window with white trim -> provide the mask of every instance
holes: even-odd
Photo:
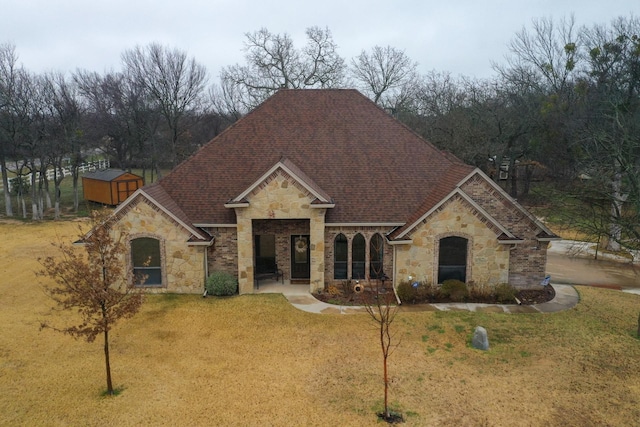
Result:
[[[136,283],[140,283],[144,286],[162,286],[162,278],[161,255],[160,242],[158,239],[147,237],[136,238],[131,240],[131,257],[134,275]]]

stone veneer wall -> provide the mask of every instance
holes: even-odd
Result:
[[[249,201],[249,207],[235,207],[237,222],[238,254],[238,270],[239,290],[241,294],[254,292],[254,271],[253,228],[254,220],[309,219],[310,251],[311,270],[310,275],[310,288],[312,292],[324,286],[324,254],[325,250],[324,233],[325,208],[311,208],[311,203],[315,198],[304,187],[298,184],[294,178],[285,173],[282,169],[278,169],[245,198]]]
[[[530,288],[539,286],[545,275],[548,242],[539,242],[536,236],[540,229],[532,220],[513,204],[511,200],[507,199],[504,194],[493,187],[484,179],[480,176],[474,176],[461,187],[464,192],[473,198],[473,200],[493,217],[505,226],[517,237],[525,240],[521,243],[517,244],[510,254],[509,277],[509,283],[513,286],[519,288]]]
[[[509,278],[509,245],[498,244],[496,229],[481,216],[474,207],[459,196],[455,196],[450,201],[446,202],[435,212],[431,215],[408,236],[413,242],[409,245],[397,245],[397,269],[395,279],[395,284],[408,280],[409,275],[414,280],[436,283],[438,270],[438,251],[440,239],[451,236],[465,237],[469,242],[467,257],[467,282],[474,282],[480,284],[493,284],[506,283]]]
[[[377,227],[371,227],[343,226],[335,227],[329,226],[325,228],[325,245],[326,249],[325,254],[325,285],[337,285],[344,281],[343,279],[334,279],[334,242],[337,235],[341,233],[346,236],[348,244],[348,258],[347,263],[348,273],[348,277],[351,277],[352,261],[352,242],[356,234],[362,234],[365,239],[366,245],[365,253],[366,257],[365,273],[369,274],[370,258],[370,243],[372,236],[378,233],[383,239],[384,244],[383,255],[383,272],[391,279],[393,275],[393,248],[388,243],[387,245],[385,236],[390,230],[389,228]]]
[[[161,249],[162,286],[146,286],[145,290],[152,293],[174,292],[179,293],[201,293],[204,289],[204,255],[205,247],[199,246],[187,246],[187,240],[192,236],[187,230],[155,206],[150,204],[140,196],[139,201],[134,201],[118,214],[119,224],[129,233],[129,239],[141,237],[151,237],[159,240]],[[129,256],[126,263],[131,267]]]

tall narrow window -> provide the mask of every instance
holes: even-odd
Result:
[[[468,239],[461,237],[452,236],[441,239],[439,244],[438,283],[442,283],[448,279],[455,279],[466,283],[466,275],[467,253]]]
[[[158,286],[162,285],[161,255],[160,252],[160,243],[158,239],[144,237],[131,240],[131,256],[133,267],[134,276],[136,276],[136,280],[144,279],[143,286]]]
[[[346,236],[341,233],[335,237],[334,242],[334,279],[343,279],[343,280],[348,278],[347,268],[348,262],[348,244]]]
[[[352,279],[365,279],[365,261],[366,243],[364,238],[361,234],[357,234],[354,238],[352,244]]]
[[[384,277],[383,264],[384,240],[380,234],[376,234],[372,236],[370,243],[370,279],[376,279]]]

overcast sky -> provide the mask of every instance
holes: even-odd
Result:
[[[289,33],[299,48],[305,44],[304,30],[311,26],[329,27],[340,53],[347,61],[376,45],[391,46],[404,50],[409,57],[418,63],[422,73],[434,70],[480,78],[492,76],[491,62],[503,62],[509,40],[524,27],[530,27],[533,18],[551,17],[557,20],[574,14],[578,25],[609,24],[613,18],[640,14],[640,2],[635,0],[384,0],[124,0],[0,0],[0,12],[4,16],[0,25],[0,44],[9,42],[15,45],[20,63],[33,72],[57,71],[70,72],[80,69],[101,72],[121,69],[120,53],[137,45],[144,46],[152,42],[183,50],[207,67],[212,81],[217,81],[221,66],[244,63],[243,50],[244,34],[265,27],[273,33]]]

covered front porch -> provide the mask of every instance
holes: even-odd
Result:
[[[290,280],[286,279],[282,281],[279,279],[265,279],[260,281],[258,286],[257,284],[255,288],[255,293],[265,294],[266,293],[280,293],[286,295],[310,295],[310,288],[308,284],[292,284]]]
[[[239,294],[253,293],[255,288],[256,268],[275,262],[282,271],[285,279],[309,283],[311,292],[324,287],[324,257],[325,253],[324,232],[326,210],[335,207],[326,194],[291,162],[284,159],[275,165],[242,193],[227,203],[225,207],[235,210],[236,218]]]
[[[259,283],[262,279],[269,278],[273,273],[277,274],[276,278],[281,275],[293,284],[310,284],[311,274],[311,258],[310,221],[306,219],[288,219],[274,220],[252,219],[254,262],[254,280]]]

